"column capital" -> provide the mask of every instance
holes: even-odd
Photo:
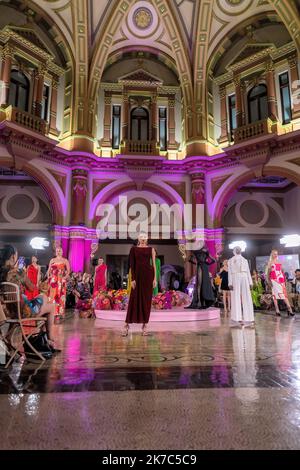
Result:
[[[298,64],[298,59],[297,55],[291,55],[293,56],[289,56],[288,59],[289,66],[292,70],[292,68],[296,68]]]
[[[13,58],[15,51],[14,47],[11,45],[7,43],[3,48],[2,51],[3,57],[4,59],[9,58]]]
[[[47,72],[47,68],[45,64],[43,64],[39,66],[36,72],[36,74],[37,78],[44,79],[45,76]]]
[[[168,107],[171,108],[175,108],[176,101],[175,99],[175,95],[169,95],[168,98]]]
[[[58,90],[59,82],[59,80],[58,79],[54,79],[53,77],[51,84],[52,89],[57,90]]]
[[[201,182],[203,181],[204,183],[205,178],[205,174],[202,172],[191,172],[190,175],[192,180],[192,184],[193,184],[197,182]]]
[[[112,96],[112,92],[109,90],[104,90],[104,98],[106,99],[110,99],[111,101]]]
[[[226,89],[225,85],[221,85],[219,89],[220,98],[222,99],[226,97]]]
[[[235,87],[240,87],[241,85],[241,78],[239,74],[237,74],[233,76],[233,80]]]
[[[72,177],[74,178],[79,177],[83,178],[87,178],[88,174],[88,170],[81,168],[77,168],[72,170]]]
[[[266,72],[274,72],[274,62],[271,60],[270,60],[266,62],[265,67]]]

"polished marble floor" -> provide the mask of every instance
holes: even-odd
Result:
[[[8,370],[0,369],[0,449],[266,449],[300,449],[300,314],[291,320],[283,314],[278,318],[269,313],[256,313],[256,328],[231,328],[228,318],[184,324],[172,323],[150,325],[151,336],[142,337],[139,327],[134,327],[127,338],[120,337],[121,326],[119,322],[79,319],[71,316],[62,324],[55,326],[55,333],[62,352],[46,363],[17,362]]]

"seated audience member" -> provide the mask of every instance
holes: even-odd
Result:
[[[290,288],[288,294],[289,299],[295,311],[299,312],[300,310],[300,269],[296,269],[294,278],[290,283],[289,281],[289,286]]]
[[[74,290],[75,290],[77,285],[76,280],[75,274],[73,273],[72,273],[69,278],[67,282],[66,301],[66,308],[73,308],[75,307],[76,299],[74,294]]]
[[[76,309],[79,313],[79,317],[87,318],[93,316],[92,301],[92,296],[90,288],[90,277],[91,277],[88,273],[84,273],[82,280],[82,282],[78,283],[74,292],[77,300],[76,305]]]
[[[52,329],[54,322],[55,305],[49,302],[47,296],[40,294],[36,297],[34,299],[28,300],[25,294],[25,290],[33,290],[34,286],[33,285],[27,276],[25,268],[20,270],[17,263],[18,259],[18,254],[16,249],[12,245],[7,245],[1,250],[0,261],[0,291],[2,282],[10,282],[19,286],[21,295],[20,299],[22,315],[30,317],[39,316],[44,316],[46,319],[46,326],[47,340],[52,351],[59,351],[54,349],[54,342]],[[7,304],[7,315],[11,317],[16,317],[17,313],[15,304]]]
[[[3,306],[2,305],[0,301],[0,327],[5,323],[6,319],[6,317]]]
[[[263,271],[259,271],[259,275],[261,280],[263,292],[267,291],[266,290],[266,284],[265,273]]]

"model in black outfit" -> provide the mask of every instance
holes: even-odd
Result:
[[[214,303],[215,299],[212,286],[211,281],[209,274],[209,266],[217,261],[210,256],[207,247],[202,248],[194,251],[192,255],[190,256],[189,261],[193,264],[197,265],[196,282],[193,295],[193,299],[191,305],[187,308],[194,309],[204,309],[210,307]]]

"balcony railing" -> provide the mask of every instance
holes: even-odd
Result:
[[[138,141],[129,140],[126,144],[126,149],[127,153],[132,154],[145,154],[154,155],[155,153],[155,142],[153,141]]]
[[[239,143],[248,139],[266,135],[272,133],[272,127],[273,123],[271,119],[267,119],[255,122],[238,128],[234,130],[234,144]]]
[[[34,115],[14,107],[8,106],[5,110],[5,117],[7,121],[10,121],[25,127],[33,131],[44,135],[48,133],[48,123],[44,120]]]

